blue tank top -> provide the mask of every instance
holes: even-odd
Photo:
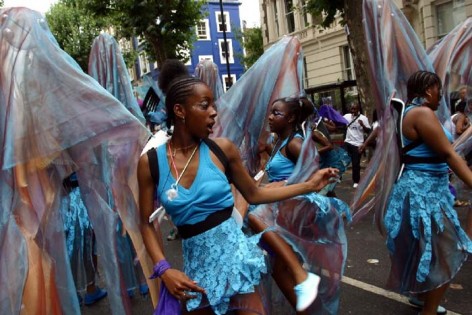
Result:
[[[272,156],[266,165],[265,170],[267,173],[269,182],[275,182],[285,180],[292,174],[295,167],[295,164],[288,158],[283,155],[280,150],[287,145],[288,137],[282,143],[279,149]],[[296,134],[293,138],[304,138],[300,134]]]
[[[178,196],[172,201],[168,200],[166,193],[176,181],[170,170],[169,163],[166,152],[166,143],[157,148],[157,154],[159,163],[159,183],[157,187],[157,194],[160,201],[172,219],[175,225],[194,224],[205,220],[208,215],[232,206],[234,203],[231,187],[224,173],[215,165],[211,159],[209,147],[203,142],[201,142],[199,152],[199,164],[196,176],[189,190],[178,184]]]
[[[448,172],[449,167],[447,163],[413,163],[411,164],[406,164],[405,169],[434,172],[439,172],[441,173]],[[424,143],[423,143],[409,151],[407,154],[411,156],[422,157],[436,157],[437,155],[433,150]],[[449,141],[452,142],[453,140],[452,136],[446,128],[442,127],[445,134]],[[406,138],[406,136],[402,135],[404,146],[408,145],[413,142],[413,141]],[[408,111],[415,107],[414,106],[410,106],[405,109],[404,117]]]

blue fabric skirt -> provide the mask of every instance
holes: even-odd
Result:
[[[66,243],[66,247],[77,292],[85,292],[87,286],[95,281],[95,269],[93,261],[94,249],[94,236],[87,210],[80,195],[80,189],[77,187],[71,189],[70,193],[61,200],[61,213],[63,219]]]
[[[282,237],[302,259],[303,267],[308,271],[319,275],[321,279],[318,290],[318,295],[314,303],[308,308],[307,313],[312,314],[334,315],[338,313],[341,281],[347,256],[347,240],[344,228],[343,213],[350,221],[350,208],[339,199],[322,196],[316,193],[311,193],[276,203],[251,206],[249,215],[255,216],[264,223],[269,226],[268,230],[274,231]],[[266,250],[271,252],[270,247]]]
[[[387,246],[390,252],[392,266],[387,284],[391,289],[404,293],[419,293],[433,290],[450,281],[457,273],[469,254],[472,253],[472,243],[461,227],[456,212],[453,207],[454,199],[448,188],[449,181],[447,173],[439,174],[413,170],[406,170],[400,179],[395,185],[389,203],[384,222],[387,232]]]
[[[235,299],[230,299],[239,294],[253,293],[261,281],[263,274],[268,273],[263,252],[258,246],[261,234],[250,237],[245,236],[234,219],[230,218],[221,224],[199,235],[183,240],[184,272],[206,290],[205,296],[199,293],[193,293],[198,297],[187,302],[187,310],[189,311],[210,306],[216,314],[224,314],[233,309],[246,309],[245,304],[234,305]],[[241,299],[239,302],[244,303]]]

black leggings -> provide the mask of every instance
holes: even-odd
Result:
[[[352,177],[353,183],[359,183],[360,179],[360,161],[361,155],[359,152],[359,147],[353,145],[346,142],[344,143],[346,150],[351,158],[352,164]]]

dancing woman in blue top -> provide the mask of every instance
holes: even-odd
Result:
[[[174,133],[168,142],[157,149],[159,169],[159,184],[155,185],[150,172],[148,155],[144,155],[140,158],[138,169],[139,193],[141,216],[141,230],[147,250],[156,264],[155,270],[162,280],[164,285],[171,294],[185,304],[188,313],[223,314],[234,308],[238,314],[265,314],[256,288],[266,270],[262,252],[256,245],[257,239],[246,238],[230,214],[234,202],[225,172],[229,172],[232,176],[233,183],[247,201],[253,204],[268,203],[319,190],[327,184],[338,172],[334,169],[328,169],[317,172],[305,183],[270,189],[258,187],[243,166],[237,147],[225,138],[213,139],[226,155],[228,162],[226,169],[223,164],[202,140],[207,138],[211,133],[217,114],[213,96],[208,86],[198,79],[190,77],[178,77],[170,84],[166,97],[166,105],[168,113],[168,124],[174,124]],[[183,239],[184,272],[171,268],[165,261],[165,255],[152,225],[147,223],[153,210],[153,199],[155,191],[174,223],[179,227]]]
[[[448,168],[452,169],[468,186],[472,188],[472,174],[465,162],[454,150],[450,143],[453,137],[441,126],[434,112],[438,109],[441,93],[441,80],[436,74],[424,71],[418,71],[409,78],[407,88],[408,97],[407,108],[403,117],[401,136],[409,150],[405,149],[402,158],[405,165],[405,170],[395,185],[388,206],[384,221],[387,232],[387,245],[390,252],[392,265],[389,280],[389,287],[406,294],[417,293],[424,302],[424,307],[421,314],[428,315],[436,314],[441,300],[450,282],[472,251],[472,243],[460,226],[457,215],[453,207],[453,197],[448,188]]]
[[[325,260],[330,260],[334,251],[323,250],[315,245],[324,237],[305,234],[300,229],[292,230],[282,222],[296,222],[298,215],[315,219],[302,219],[303,223],[313,231],[320,231],[326,228],[330,220],[335,220],[334,216],[338,215],[336,211],[349,211],[346,204],[315,194],[304,196],[311,206],[302,214],[294,208],[300,209],[299,205],[281,209],[274,208],[269,211],[264,207],[258,207],[252,210],[248,217],[251,228],[258,232],[265,230],[269,226],[276,225],[284,229],[266,232],[262,237],[263,241],[268,245],[273,258],[273,265],[272,276],[287,299],[299,314],[337,314],[338,298],[337,284],[333,277],[324,277],[323,282],[323,293],[313,307],[307,309],[314,301],[317,296],[318,286],[321,278],[315,274],[328,269],[336,273],[342,273],[342,267],[336,269],[334,261],[332,266],[322,265],[306,252],[314,253],[313,248],[317,248]],[[273,146],[266,146],[265,151],[271,155],[265,168],[270,183],[266,187],[278,187],[286,185],[287,180],[293,173],[302,149],[304,135],[301,125],[314,111],[314,105],[305,97],[289,97],[275,100],[272,105],[268,120],[270,129],[277,137]],[[323,241],[328,249],[329,244],[339,244],[344,242],[334,237],[343,234],[342,223],[340,228],[340,234],[334,231]],[[303,262],[310,266],[310,272],[306,272],[294,250],[301,254]],[[336,203],[336,210],[330,208]],[[303,244],[299,243],[299,239],[303,239]],[[312,135],[312,140],[319,140]],[[308,164],[316,161],[307,161]],[[339,256],[346,257],[338,252]]]

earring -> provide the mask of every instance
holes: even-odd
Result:
[[[182,117],[182,121],[185,126],[185,117]]]

